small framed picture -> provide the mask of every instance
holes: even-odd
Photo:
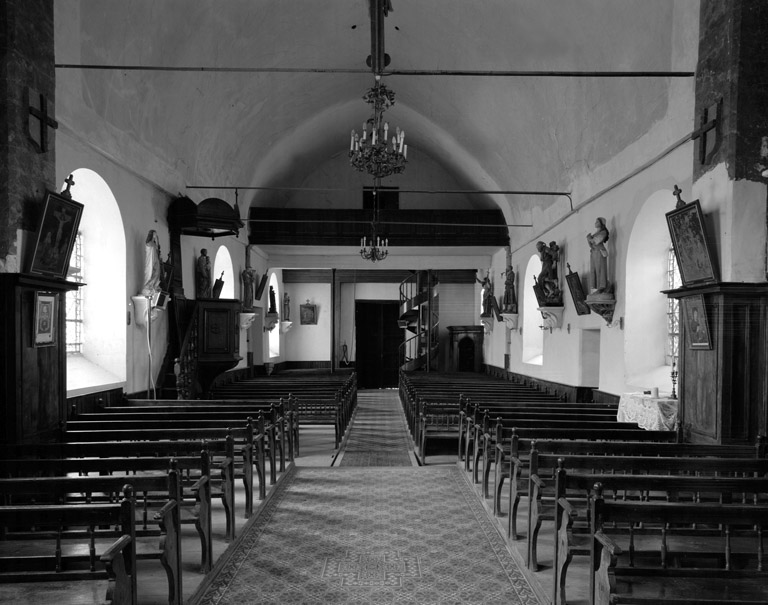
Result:
[[[708,350],[712,349],[712,342],[709,329],[705,303],[703,295],[699,294],[682,299],[683,306],[685,314],[685,330],[688,336],[689,349],[701,349]]]
[[[316,305],[307,303],[308,304],[300,304],[300,325],[313,325],[317,324],[317,312]]]
[[[707,242],[703,215],[699,201],[697,200],[665,214],[673,247],[680,271],[681,279],[684,286],[717,282],[718,278],[716,259],[711,248]]]
[[[84,205],[51,191],[47,193],[31,263],[30,272],[63,279],[67,276],[70,258],[77,234]]]
[[[36,347],[54,346],[56,342],[58,310],[58,297],[57,293],[36,291],[35,296],[33,342]]]

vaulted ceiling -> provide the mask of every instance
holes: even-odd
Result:
[[[66,82],[69,102],[98,117],[179,172],[188,185],[276,188],[241,192],[241,205],[303,206],[309,198],[318,207],[350,207],[361,198],[355,192],[372,181],[348,166],[349,133],[368,117],[368,107],[360,97],[374,82],[365,60],[372,50],[368,0],[56,0],[56,77]],[[407,131],[409,165],[402,176],[389,177],[384,184],[409,189],[568,191],[571,183],[637,140],[666,114],[672,78],[612,78],[498,74],[513,71],[693,71],[695,56],[681,38],[684,23],[698,19],[698,0],[395,0],[385,22],[385,48],[391,59],[384,82],[396,93],[396,104],[386,113],[389,121]],[[413,207],[501,208],[508,222],[530,223],[532,209],[558,203],[558,197],[508,194],[420,195],[410,202]],[[214,195],[232,199],[225,190],[201,190],[197,200]],[[85,64],[109,68],[72,69],[68,66]],[[294,193],[294,188],[316,188],[317,192]],[[460,71],[487,72],[482,75],[456,75]]]

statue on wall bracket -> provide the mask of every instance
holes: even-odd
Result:
[[[605,244],[609,240],[610,234],[604,217],[598,217],[595,222],[595,232],[587,235],[587,240],[590,252],[589,293],[586,297],[585,302],[593,311],[601,316],[610,325],[613,319],[613,315],[616,302],[613,283],[608,280],[608,251]]]
[[[553,306],[559,307],[563,305],[563,297],[558,275],[558,263],[560,259],[560,246],[554,241],[547,245],[543,241],[539,241],[536,245],[537,250],[542,263],[542,269],[538,276],[534,276],[534,291],[540,307]]]

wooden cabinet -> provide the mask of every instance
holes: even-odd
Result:
[[[460,371],[481,372],[483,361],[483,344],[484,326],[449,326],[448,330],[450,334],[450,349],[449,366],[452,371]]]
[[[232,299],[197,299],[197,306],[198,346],[197,357],[198,377],[203,393],[207,394],[214,379],[220,374],[236,366],[242,358],[239,354],[239,314],[241,307],[240,301]]]
[[[66,292],[77,288],[78,284],[33,275],[5,273],[0,275],[0,412],[3,422],[0,431],[0,443],[40,442],[55,439],[60,422],[66,417],[66,341],[65,304]],[[44,295],[39,306],[41,313],[36,327],[36,303],[39,294]]]
[[[668,296],[677,298],[684,302],[687,297],[703,296],[712,349],[690,346],[689,319],[682,314],[680,324],[679,394],[680,402],[679,418],[685,431],[686,440],[711,443],[754,443],[758,435],[765,434],[768,422],[768,284],[721,283],[712,285],[683,288],[667,292]]]

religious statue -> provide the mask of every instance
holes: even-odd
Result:
[[[557,243],[554,241],[547,245],[542,241],[538,241],[536,245],[542,264],[541,272],[535,280],[536,287],[540,288],[540,297],[537,292],[537,297],[542,305],[558,306],[562,305],[562,292],[560,288],[557,267],[560,256],[560,249]]]
[[[594,294],[606,292],[609,287],[607,275],[607,261],[608,253],[605,244],[609,238],[609,232],[606,226],[606,222],[604,218],[600,217],[595,220],[596,232],[587,235],[587,239],[590,249],[590,293]]]
[[[276,303],[276,297],[275,292],[273,286],[270,285],[269,290],[269,305],[267,313],[270,314],[277,314]]]
[[[158,234],[155,230],[150,230],[147,235],[145,242],[144,279],[141,295],[146,297],[153,298],[161,291],[162,268],[160,258],[160,246]]]
[[[493,315],[492,299],[493,293],[493,285],[490,279],[490,268],[485,277],[481,280],[476,278],[476,281],[482,285],[482,306],[481,317],[489,317]]]
[[[517,299],[515,289],[515,274],[512,267],[508,265],[505,276],[505,285],[504,294],[502,302],[502,313],[514,314],[518,313],[517,304]]]
[[[250,259],[250,244],[246,248],[246,267],[241,273],[243,283],[242,300],[243,309],[249,311],[253,309],[254,297],[254,289],[255,281],[258,276],[256,271],[251,268]]]
[[[290,297],[286,291],[283,298],[283,312],[282,321],[290,321]]]
[[[197,261],[197,269],[196,273],[197,277],[197,298],[210,298],[212,285],[211,276],[211,265],[210,258],[207,253],[207,249],[202,249],[201,254]]]

